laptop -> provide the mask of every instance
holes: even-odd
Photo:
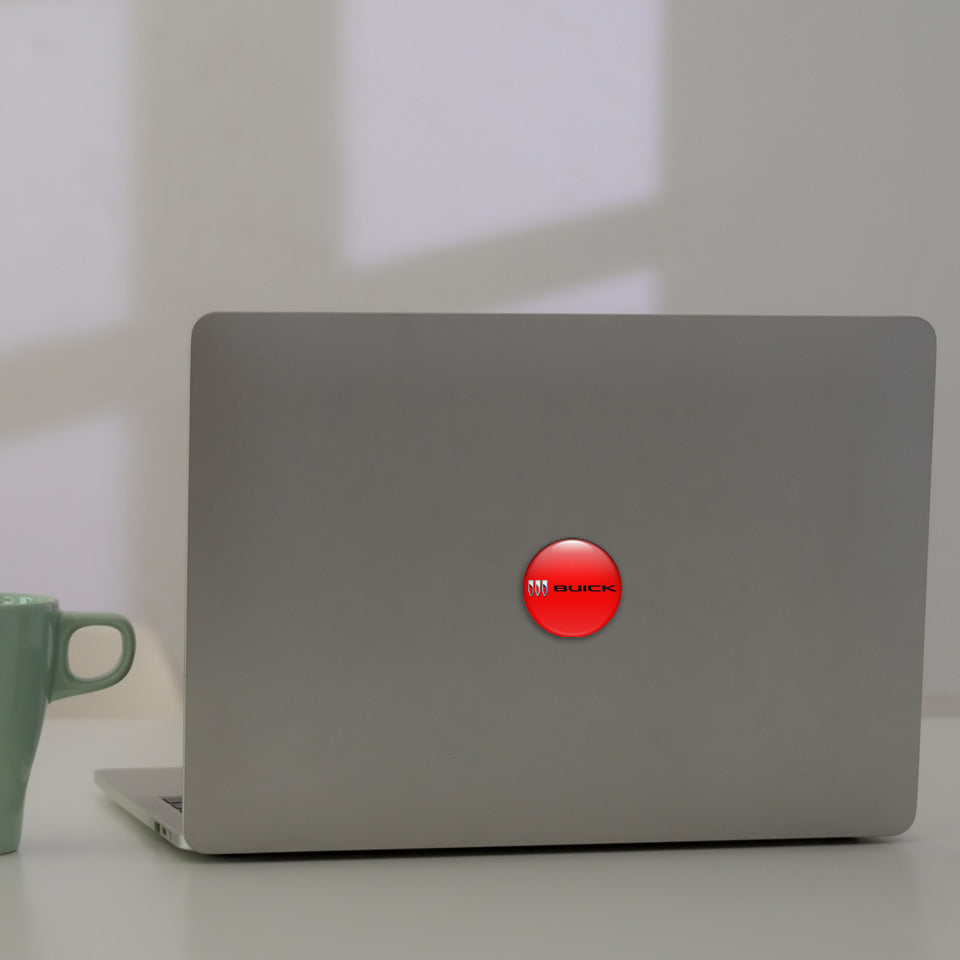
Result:
[[[192,335],[184,769],[100,771],[95,779],[110,797],[173,843],[208,854],[767,840],[895,835],[910,826],[916,807],[936,337],[926,321],[900,317],[808,317],[306,314],[209,314]]]

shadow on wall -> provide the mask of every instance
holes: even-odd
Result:
[[[948,40],[960,29],[960,7],[924,1],[923,11],[889,0],[873,5],[637,0],[596,10],[575,0],[384,4],[363,0],[300,6],[282,17],[257,3],[96,0],[84,5],[25,0],[0,3],[0,266],[0,467],[5,491],[0,536],[18,548],[0,554],[3,589],[54,593],[66,608],[121,610],[157,634],[176,674],[181,663],[184,599],[188,339],[193,320],[210,310],[541,310],[548,311],[923,314],[939,327],[941,359],[938,432],[957,418],[956,349],[950,323],[960,284],[946,255],[960,211],[951,173],[960,161],[960,133],[947,123],[958,72]],[[944,642],[957,612],[946,560],[959,538],[957,516],[941,507],[931,561],[929,672],[939,694],[960,692],[960,662]],[[960,484],[960,454],[940,443],[939,484],[944,491]]]

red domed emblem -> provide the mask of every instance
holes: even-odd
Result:
[[[621,591],[620,573],[612,558],[600,547],[588,541],[577,539],[566,539],[554,542],[540,550],[529,563],[523,578],[523,596],[528,612],[539,626],[558,637],[579,638],[588,636],[602,629],[613,617],[619,606]]]

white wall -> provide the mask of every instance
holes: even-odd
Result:
[[[508,308],[634,311],[921,314],[938,327],[940,351],[926,682],[929,697],[960,697],[960,648],[952,641],[960,597],[953,585],[960,547],[960,350],[958,249],[960,144],[954,96],[960,85],[960,6],[935,0],[603,0],[435,0],[254,3],[250,0],[0,0],[0,583],[4,589],[54,592],[71,608],[119,608],[160,635],[174,661],[181,657],[185,529],[187,341],[192,320],[211,309],[495,310]]]

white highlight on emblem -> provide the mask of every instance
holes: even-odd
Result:
[[[528,596],[547,596],[548,590],[548,580],[534,580],[530,579],[527,583]]]

